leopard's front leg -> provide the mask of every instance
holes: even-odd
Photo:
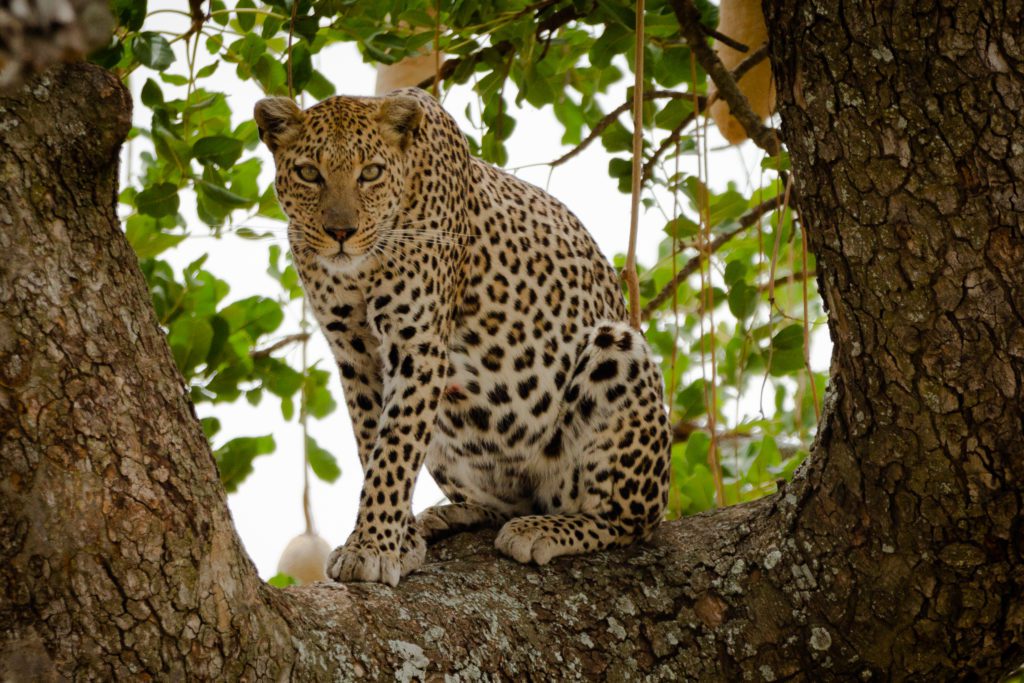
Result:
[[[431,437],[447,366],[447,348],[444,322],[437,305],[427,300],[391,295],[375,296],[367,301],[368,320],[378,336],[383,384],[383,402],[375,443],[364,465],[364,480],[356,526],[345,545],[336,549],[327,560],[327,575],[337,581],[377,581],[396,586],[403,571],[401,553],[404,543],[422,549],[415,538],[406,539],[411,515],[411,495]]]

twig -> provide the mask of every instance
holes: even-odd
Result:
[[[741,218],[738,227],[715,238],[711,243],[708,250],[709,255],[714,253],[735,236],[752,225],[765,214],[777,208],[782,201],[782,197],[776,196],[756,206]],[[643,319],[649,318],[672,294],[684,280],[697,270],[700,265],[703,254],[698,254],[690,259],[665,286],[655,297],[648,301],[641,314]]]
[[[745,95],[739,90],[736,81],[707,43],[700,19],[700,14],[692,0],[670,0],[670,4],[678,20],[684,37],[690,46],[692,53],[715,84],[720,97],[729,104],[730,112],[742,125],[751,139],[771,156],[776,156],[780,150],[777,131],[764,125],[758,116],[753,112]]]
[[[816,272],[812,270],[806,274],[802,272],[796,272],[781,278],[774,278],[774,287],[781,287],[804,282],[808,278],[812,279],[816,276]],[[764,293],[768,291],[772,284],[767,281],[758,286],[759,293]]]
[[[749,46],[739,42],[732,38],[701,23],[701,31],[707,36],[713,38],[717,41],[722,43],[741,53],[745,53],[749,50]]]
[[[476,64],[482,57],[484,49],[495,49],[499,56],[503,58],[515,49],[510,41],[502,41],[489,48],[485,48],[464,57],[446,59],[434,75],[428,77],[415,86],[425,90],[431,89],[437,84],[451,76],[459,66],[465,63]]]
[[[500,57],[504,57],[513,50],[513,45],[507,41],[502,41],[494,45],[477,51],[464,57],[446,59],[434,75],[419,82],[416,86],[427,91],[452,75],[458,67],[465,63],[474,64],[480,60],[485,50],[494,49],[498,50]],[[576,19],[583,17],[586,13],[573,7],[572,11],[562,10],[556,12],[538,23],[534,35],[543,42],[542,32],[550,33]],[[538,18],[542,11],[553,5],[557,4],[559,0],[542,0],[518,11],[511,19],[511,21],[534,12]]]
[[[645,183],[652,178],[655,166],[666,151],[680,139],[683,130],[694,120],[697,113],[703,114],[717,98],[717,92],[706,98],[700,98],[695,112],[684,119],[661,144],[645,164],[642,178]],[[768,53],[767,45],[764,45],[741,62],[732,73],[733,80],[737,81],[751,69],[766,58]]]
[[[644,36],[644,0],[636,0],[636,37],[634,61],[635,76],[633,98],[633,116],[634,122],[632,160],[632,189],[629,240],[624,275],[629,295],[630,324],[635,330],[640,330],[641,315],[639,285],[636,263],[636,247],[638,230],[640,197],[642,188],[640,159],[642,155],[643,132]]]
[[[653,176],[654,168],[664,153],[678,142],[683,132],[696,117],[696,110],[684,118],[661,143],[658,148],[644,164],[641,176],[642,183],[650,180]]]
[[[309,332],[303,332],[290,335],[283,338],[265,348],[252,351],[249,358],[258,359],[269,357],[276,351],[286,346],[296,343],[302,343],[308,340],[311,336]]]
[[[631,108],[632,103],[628,101],[620,105],[600,119],[582,141],[567,153],[549,164],[552,168],[563,164],[580,153],[598,137],[624,113]],[[644,100],[659,99],[683,99],[689,97],[689,93],[670,91],[657,90],[645,92],[643,96]],[[702,95],[699,99],[702,104],[704,100]]]
[[[293,84],[292,47],[295,23],[297,15],[298,2],[293,0],[289,26],[287,46],[287,82],[289,97],[294,99],[295,96]]]

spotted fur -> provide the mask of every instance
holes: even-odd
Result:
[[[518,561],[544,564],[555,556],[586,552],[646,538],[659,522],[667,501],[669,438],[660,374],[641,335],[629,327],[616,275],[576,217],[547,193],[472,157],[455,121],[425,92],[407,88],[383,98],[334,97],[301,112],[289,99],[262,100],[255,109],[262,138],[275,154],[277,195],[288,218],[292,254],[315,314],[335,353],[365,477],[355,531],[328,559],[328,575],[336,579],[395,583],[422,563],[426,540],[476,526],[501,527],[495,546]],[[452,504],[430,508],[413,520],[409,504],[416,476],[424,462]]]

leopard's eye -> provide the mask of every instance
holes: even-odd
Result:
[[[379,164],[371,164],[364,167],[361,172],[359,178],[363,182],[371,182],[376,180],[381,177],[384,167]]]
[[[315,183],[322,181],[322,176],[316,167],[307,164],[305,165],[300,165],[296,166],[296,171],[300,178],[306,182]]]

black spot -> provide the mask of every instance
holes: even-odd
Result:
[[[510,412],[503,416],[497,424],[497,430],[499,434],[505,434],[512,426],[515,422],[516,416],[514,412]]]
[[[365,353],[365,345],[361,338],[357,337],[353,337],[350,342],[352,349],[359,353]]]
[[[335,332],[344,332],[348,329],[344,322],[338,321],[333,321],[327,325],[327,330]]]
[[[579,401],[579,407],[580,413],[584,420],[588,420],[590,417],[597,403],[588,395],[586,395]]]
[[[609,402],[613,402],[622,396],[627,392],[626,386],[621,384],[609,389],[606,393],[606,398]]]
[[[483,431],[489,430],[490,410],[477,406],[470,409],[467,414],[468,419],[478,428]]]
[[[488,400],[495,404],[501,404],[511,402],[511,398],[508,393],[506,385],[502,384],[498,384],[491,390],[487,394]]]
[[[354,366],[348,363],[340,363],[339,366],[342,376],[347,379],[351,379],[355,377],[356,373]]]
[[[366,396],[362,394],[357,395],[356,402],[359,407],[364,410],[369,411],[373,408],[373,404],[371,400]]]
[[[543,452],[546,457],[557,457],[561,455],[562,451],[562,430],[558,428],[552,438],[544,448]]]
[[[350,315],[352,311],[352,306],[346,304],[346,305],[332,307],[331,313],[339,317],[346,317]]]
[[[377,297],[374,302],[375,307],[378,309],[382,308],[386,306],[390,303],[391,299],[391,295],[383,295]]]
[[[518,384],[517,388],[520,398],[526,399],[529,395],[538,385],[538,381],[537,376],[534,375],[523,381]]]
[[[611,346],[614,341],[614,339],[610,334],[606,333],[601,333],[595,338],[594,343],[600,348],[607,348]]]
[[[414,374],[412,356],[406,356],[402,362],[401,369],[401,375],[407,378],[411,378]]]
[[[416,331],[415,327],[411,326],[407,326],[399,329],[399,334],[403,339],[407,340],[414,336]]]
[[[611,359],[602,362],[591,372],[590,377],[591,380],[596,382],[608,380],[617,374],[618,366],[616,359]]]
[[[399,358],[398,351],[396,346],[392,344],[390,348],[388,358],[391,370],[397,367],[399,362]]]
[[[551,397],[549,393],[544,393],[541,399],[536,403],[531,412],[536,417],[538,417],[546,412],[550,406],[551,402]]]
[[[618,347],[623,351],[628,351],[632,348],[633,336],[631,333],[625,333],[618,343]]]

